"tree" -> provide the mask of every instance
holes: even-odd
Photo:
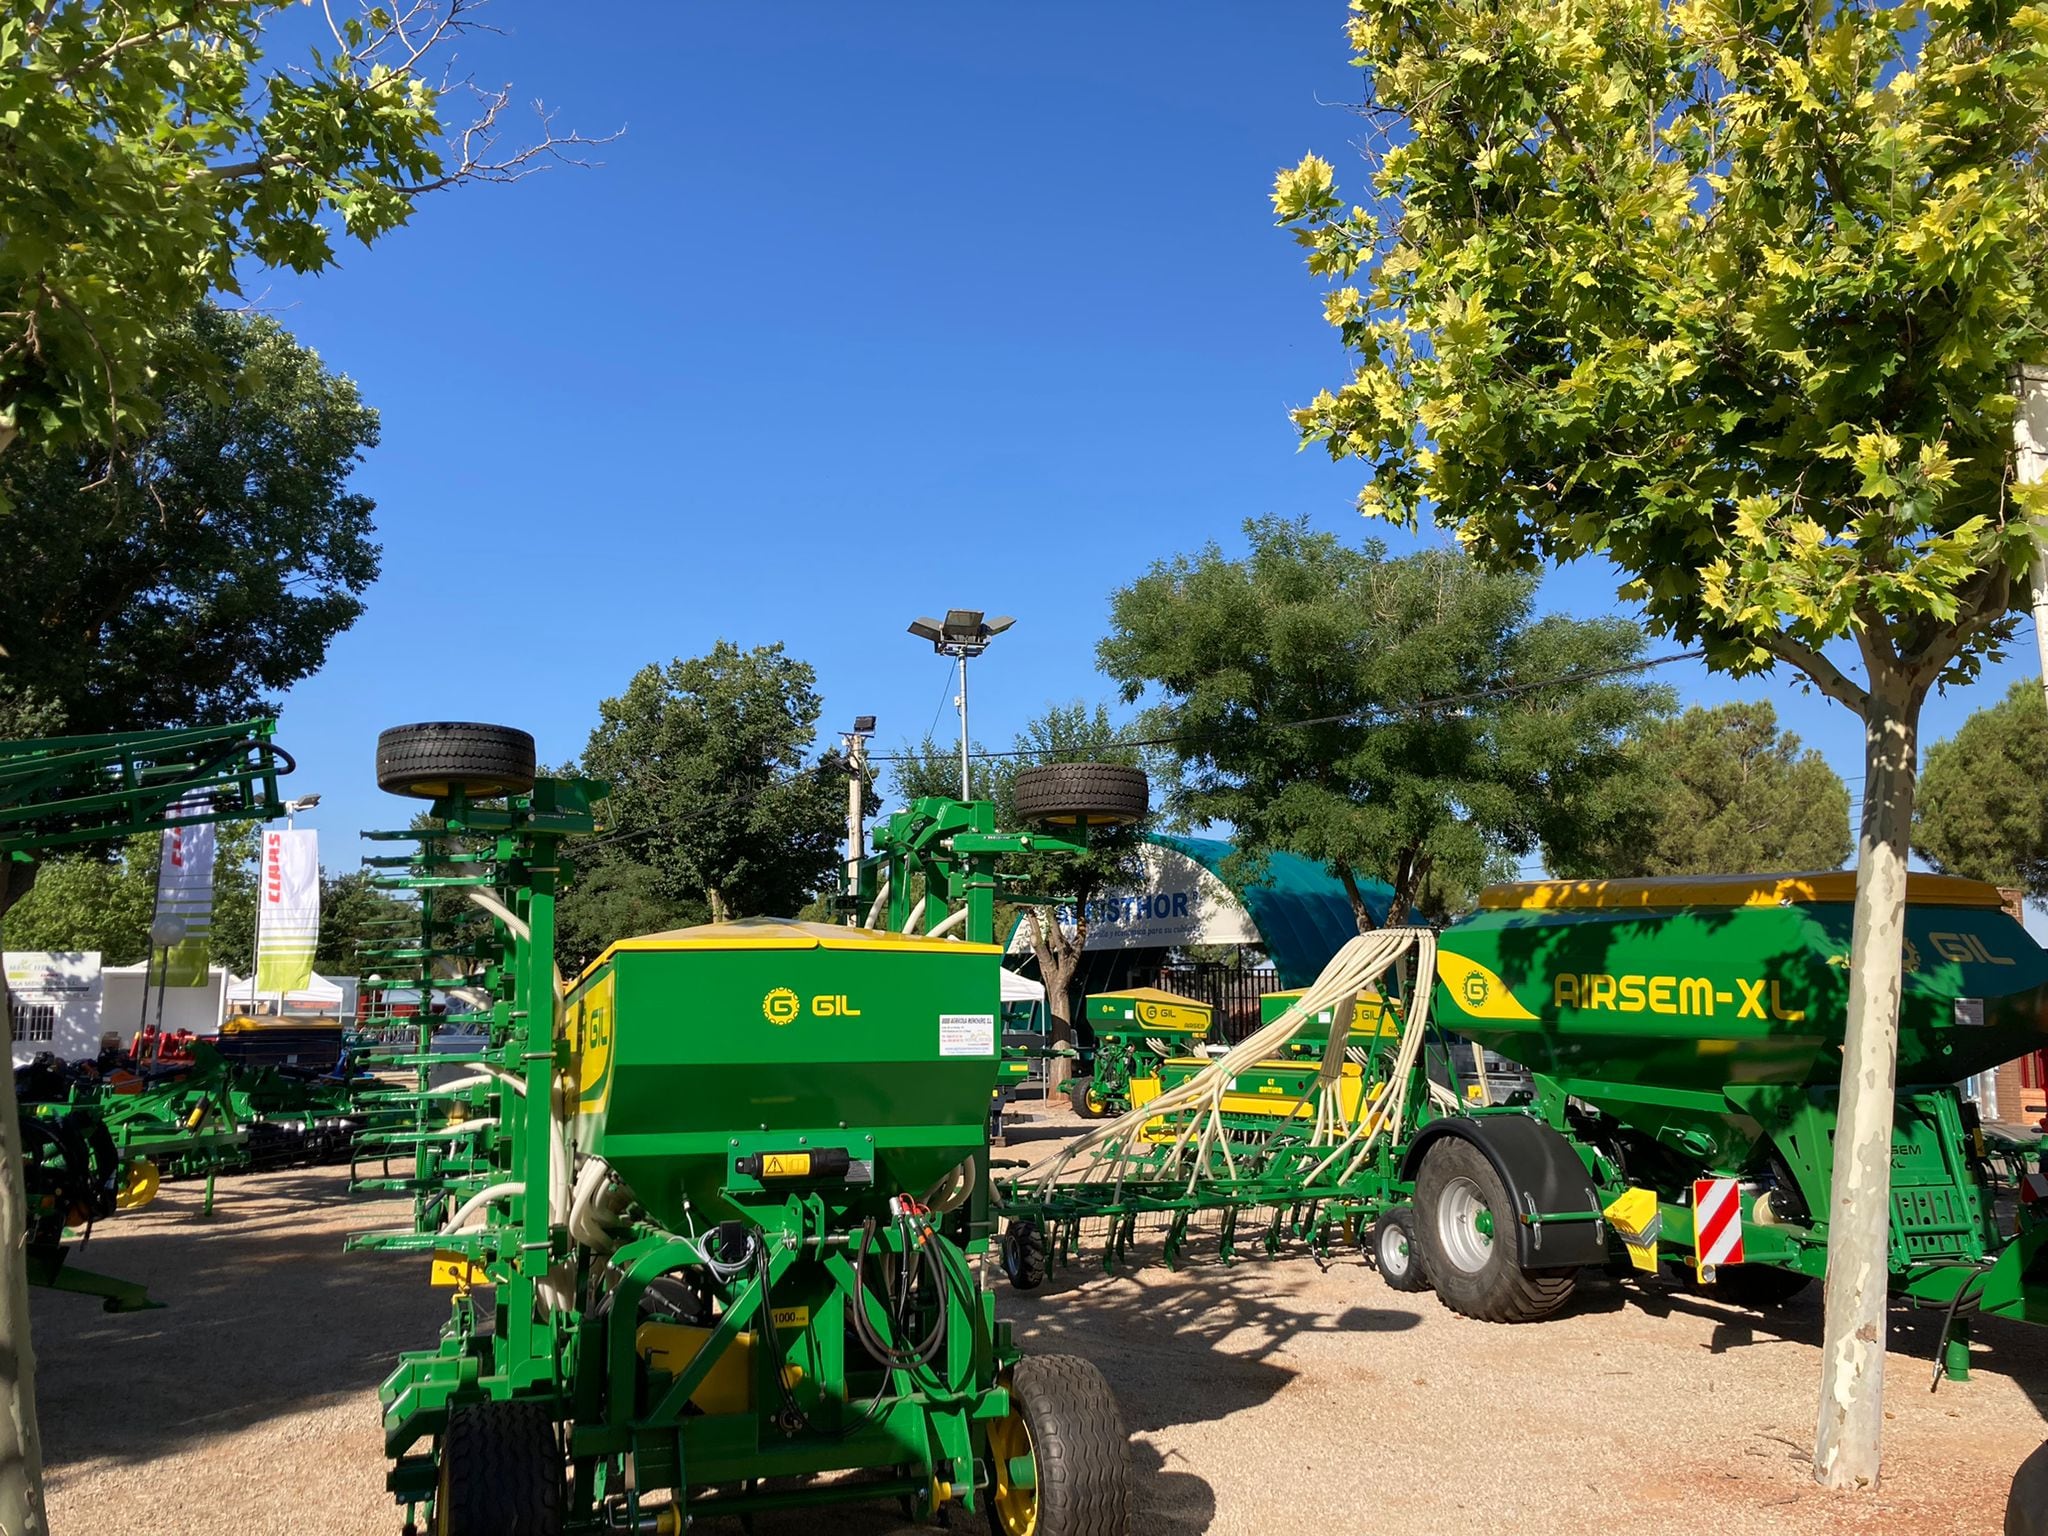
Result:
[[[417,929],[418,913],[414,904],[375,887],[371,872],[360,868],[336,875],[322,871],[320,931],[314,966],[324,975],[353,977],[361,972],[361,950],[367,945],[384,943]]]
[[[37,880],[7,913],[7,943],[16,950],[98,950],[106,966],[134,965],[152,957],[151,931],[161,858],[161,834],[151,833],[128,839],[111,857],[85,853],[51,859],[40,866]],[[209,945],[210,963],[246,973],[251,963],[256,905],[257,828],[250,824],[222,823],[217,826],[213,917]]]
[[[1922,771],[1913,843],[1937,870],[2023,889],[2035,899],[2048,898],[2048,711],[2038,679],[2016,682],[1998,704],[1971,714],[1955,736],[1930,748]]]
[[[1037,895],[1059,895],[1073,916],[1070,925],[1055,920],[1041,904],[1024,906],[1021,920],[1046,990],[1053,1045],[1071,1043],[1074,1033],[1074,985],[1090,931],[1090,909],[1096,898],[1110,891],[1139,884],[1145,878],[1139,852],[1148,823],[1091,832],[1087,852],[1076,854],[1031,853],[1007,860],[1004,871],[1018,875],[1021,888]],[[998,826],[1018,827],[1014,788],[1017,772],[1030,766],[1069,762],[1103,763],[1134,767],[1141,765],[1141,753],[1112,722],[1106,706],[1079,701],[1049,706],[1016,736],[1011,757],[987,760]]]
[[[671,904],[701,903],[715,923],[756,914],[786,915],[798,910],[837,870],[845,827],[846,766],[835,750],[807,763],[821,705],[812,667],[786,655],[779,643],[746,651],[721,640],[708,656],[642,668],[620,696],[604,700],[580,770],[613,786],[606,817],[616,837],[654,871],[653,894]]]
[[[890,764],[891,786],[898,800],[905,804],[923,797],[957,798],[961,786],[958,741],[941,741],[928,734],[917,743],[903,742]],[[993,798],[1001,771],[1001,759],[989,759],[981,742],[970,742],[969,783],[975,798]]]
[[[1641,660],[1642,631],[1629,621],[1533,618],[1534,578],[1484,573],[1456,551],[1430,550],[1394,559],[1375,541],[1356,547],[1292,521],[1247,522],[1248,555],[1232,559],[1216,546],[1162,563],[1111,599],[1111,630],[1098,655],[1128,701],[1159,694],[1142,734],[1165,737],[1182,773],[1168,808],[1193,824],[1224,820],[1235,828],[1239,876],[1256,879],[1272,851],[1287,850],[1326,863],[1346,888],[1361,932],[1373,926],[1361,881],[1380,878],[1395,889],[1387,921],[1401,923],[1414,908],[1436,917],[1540,848],[1555,865],[1575,858],[1617,803],[1613,781],[1634,771],[1621,739],[1664,699],[1660,688],[1602,676]]]
[[[1779,732],[1774,707],[1762,701],[1691,709],[1674,719],[1646,724],[1628,746],[1640,766],[1624,781],[1631,804],[1614,818],[1612,833],[1555,869],[1564,876],[1622,878],[1722,872],[1838,869],[1851,851],[1848,788],[1817,751],[1801,751],[1797,735]]]
[[[680,900],[665,894],[659,870],[635,856],[628,846],[601,836],[571,847],[576,876],[558,899],[556,914],[556,958],[566,977],[575,975],[618,939],[702,923],[708,919],[708,905],[702,900]]]
[[[473,23],[478,0],[416,0],[331,7],[329,47],[294,48],[290,67],[265,60],[266,28],[295,7],[282,0],[156,0],[111,6],[83,0],[0,0],[0,452],[13,443],[123,442],[151,419],[150,373],[164,361],[164,341],[211,292],[237,293],[245,271],[273,267],[313,273],[333,263],[338,232],[367,244],[408,220],[418,195],[465,181],[518,179],[583,141],[543,128],[539,141],[503,155],[494,146],[509,90],[480,92],[469,125],[451,136],[443,119],[444,93],[433,81]]]
[[[369,498],[347,489],[351,472],[377,440],[377,418],[347,378],[336,376],[273,321],[201,306],[173,336],[176,350],[206,366],[167,373],[153,428],[135,453],[111,454],[103,448],[0,457],[0,486],[13,510],[0,518],[0,567],[8,570],[13,598],[0,612],[0,640],[10,673],[62,710],[67,731],[81,734],[232,719],[264,708],[265,696],[317,671],[330,641],[364,611],[361,595],[380,572]]]
[[[1654,631],[1702,645],[1711,666],[1742,674],[1788,664],[1864,721],[1866,768],[1830,1247],[1815,1477],[1834,1486],[1875,1486],[1881,1428],[1892,1097],[1916,735],[1922,701],[1936,682],[1966,681],[2007,634],[2012,579],[2029,563],[2043,493],[2012,484],[2013,373],[2041,349],[2044,188],[2037,153],[2048,104],[2048,16],[2010,0],[1912,7],[1673,0],[1624,12],[1452,0],[1354,0],[1349,39],[1365,81],[1373,207],[1340,203],[1328,163],[1312,156],[1277,178],[1273,206],[1330,285],[1323,308],[1354,356],[1350,377],[1295,413],[1303,438],[1371,465],[1362,510],[1403,524],[1430,515],[1485,564],[1516,568],[1598,554],[1618,567]],[[1824,647],[1853,640],[1863,681]]]

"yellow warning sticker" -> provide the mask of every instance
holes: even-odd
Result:
[[[762,1157],[762,1178],[791,1178],[808,1176],[811,1171],[811,1155],[807,1152],[787,1152],[783,1153],[765,1153]]]
[[[465,1287],[488,1284],[488,1277],[485,1271],[460,1252],[440,1250],[433,1254],[431,1270],[431,1284],[438,1287],[448,1286]]]

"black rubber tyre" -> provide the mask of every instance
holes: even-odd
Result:
[[[428,722],[390,728],[380,733],[376,753],[376,777],[379,788],[391,793],[432,800],[459,790],[474,799],[528,792],[536,777],[535,743],[529,733],[509,727],[465,722]]]
[[[1011,1379],[1013,1411],[1021,1416],[1029,1432],[1034,1465],[1037,1508],[1035,1536],[1128,1536],[1132,1500],[1129,1437],[1116,1400],[1105,1378],[1093,1363],[1071,1355],[1026,1356],[1014,1367]],[[991,1530],[1003,1530],[991,1510]]]
[[[1099,1099],[1091,1100],[1092,1078],[1069,1078],[1066,1091],[1075,1114],[1087,1119],[1103,1119],[1109,1116],[1108,1107]]]
[[[1811,1283],[1811,1276],[1763,1265],[1727,1265],[1719,1268],[1713,1282],[1699,1286],[1700,1293],[1749,1309],[1766,1310],[1784,1305],[1806,1290]]]
[[[1370,1254],[1375,1267],[1389,1288],[1401,1293],[1421,1293],[1431,1288],[1415,1239],[1413,1211],[1407,1207],[1396,1207],[1381,1215],[1370,1232]]]
[[[1018,770],[1013,782],[1016,813],[1025,822],[1051,825],[1110,827],[1140,822],[1149,814],[1149,783],[1143,770],[1108,764],[1049,764]]]
[[[1423,1268],[1440,1299],[1454,1311],[1481,1321],[1508,1323],[1532,1322],[1554,1313],[1568,1300],[1576,1286],[1577,1271],[1524,1271],[1516,1254],[1514,1209],[1506,1189],[1483,1153],[1467,1140],[1446,1137],[1429,1148],[1417,1176],[1415,1199],[1415,1234]],[[1480,1232],[1476,1217],[1483,1210],[1492,1234]]]
[[[1031,1218],[1016,1218],[1009,1223],[1001,1242],[1001,1258],[1004,1271],[1013,1288],[1022,1291],[1033,1291],[1044,1282],[1048,1271],[1048,1246],[1043,1227]]]
[[[2048,1536],[2048,1443],[2044,1443],[2022,1462],[2012,1481],[2003,1522],[2003,1536]]]
[[[552,1419],[539,1403],[492,1402],[454,1408],[439,1447],[440,1469],[432,1536],[561,1536],[565,1517],[564,1461]]]

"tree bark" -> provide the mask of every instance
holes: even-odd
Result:
[[[35,1402],[34,1366],[25,1257],[27,1223],[22,1141],[11,1063],[12,1035],[4,968],[0,968],[0,1038],[7,1046],[10,1061],[0,1091],[0,1258],[0,1418],[0,1531],[9,1536],[47,1536],[48,1527],[43,1498],[41,1448]],[[0,930],[7,910],[33,883],[33,866],[21,866],[0,854]]]
[[[1881,673],[1873,656],[1871,684],[1864,704],[1866,776],[1859,840],[1845,1039],[1830,1199],[1821,1390],[1813,1469],[1816,1480],[1827,1487],[1875,1489],[1879,1476],[1887,1311],[1890,1171],[1909,841],[1921,689]]]
[[[709,887],[705,893],[712,923],[723,923],[729,920],[728,910],[722,891],[716,887]]]
[[[1034,908],[1025,914],[1031,926],[1031,941],[1046,994],[1052,1027],[1050,1044],[1055,1047],[1072,1043],[1074,1035],[1071,985],[1086,938],[1086,919],[1079,919],[1076,933],[1071,940],[1056,923],[1046,924]],[[1048,1085],[1055,1092],[1071,1073],[1067,1058],[1055,1055],[1048,1062]],[[1077,902],[1077,910],[1085,911],[1085,902]]]

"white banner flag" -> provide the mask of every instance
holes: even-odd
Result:
[[[258,957],[256,991],[277,994],[305,989],[310,983],[318,941],[320,887],[316,832],[266,829],[262,835],[262,854],[258,890]]]
[[[161,834],[160,867],[155,910],[155,926],[181,932],[160,958],[164,969],[162,984],[171,987],[199,987],[207,979],[216,851],[216,827],[211,822],[168,828]],[[197,808],[198,802],[187,800],[172,806],[172,814]]]

